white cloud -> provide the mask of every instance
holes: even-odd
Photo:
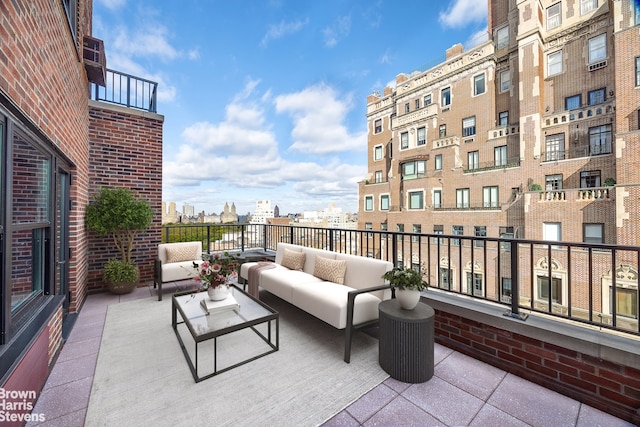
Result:
[[[362,150],[366,145],[366,131],[352,135],[343,123],[352,105],[350,97],[346,99],[339,99],[337,94],[330,86],[319,84],[295,93],[278,96],[275,100],[276,112],[281,113],[288,113],[292,118],[294,125],[292,132],[293,143],[290,148],[294,150],[309,154],[323,154],[357,150]]]
[[[457,28],[463,27],[468,24],[474,22],[482,22],[486,20],[488,4],[486,0],[453,0],[453,4],[450,4],[446,12],[440,12],[439,17],[439,21],[444,27]]]
[[[107,8],[111,10],[115,10],[121,8],[126,2],[126,0],[99,0],[100,3]]]
[[[281,38],[299,31],[308,24],[308,18],[304,20],[300,20],[289,22],[282,21],[276,25],[270,25],[265,35],[260,42],[260,46],[266,47],[270,41]]]
[[[488,40],[488,31],[486,25],[483,29],[479,30],[472,34],[470,36],[467,41],[465,41],[463,45],[465,50],[472,48],[481,44]]]
[[[351,27],[351,16],[341,16],[343,17],[338,17],[336,21],[333,25],[322,30],[324,36],[325,42],[325,46],[330,47],[334,47],[341,40],[345,38],[349,35]]]

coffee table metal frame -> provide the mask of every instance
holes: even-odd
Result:
[[[194,326],[195,319],[206,322],[208,317],[219,315],[228,316],[231,311],[220,313],[214,313],[207,315],[200,305],[200,301],[207,296],[207,292],[198,292],[188,291],[174,294],[172,298],[172,326],[196,383],[275,352],[279,350],[279,313],[265,304],[249,295],[234,285],[230,285],[240,305],[240,309],[232,311],[236,324],[218,329],[214,328],[203,333],[198,332]],[[269,345],[270,350],[221,369],[217,368],[217,338],[250,327],[261,339]],[[214,371],[204,376],[198,376],[198,345],[203,342],[214,339]],[[188,352],[178,329],[179,324],[185,324],[194,340],[195,349],[193,362]],[[254,327],[267,322],[267,336]],[[257,309],[261,314],[247,318],[243,314]],[[188,311],[184,304],[191,304]],[[196,305],[200,312],[192,306]],[[178,321],[179,316],[183,321]],[[274,321],[275,327],[271,328]],[[272,341],[275,335],[275,342]]]

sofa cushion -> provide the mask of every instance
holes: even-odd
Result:
[[[292,291],[294,287],[303,286],[308,283],[327,283],[318,278],[298,270],[289,270],[281,266],[273,269],[263,270],[260,275],[259,282],[259,286],[282,299],[292,304]]]
[[[284,255],[281,264],[282,266],[290,269],[291,270],[302,270],[305,262],[306,254],[302,252],[297,252],[287,249],[285,249]]]
[[[316,256],[314,271],[313,275],[318,278],[339,284],[343,284],[347,265],[346,260],[334,260],[325,258],[320,256]]]
[[[187,261],[194,261],[198,259],[197,253],[197,249],[192,245],[169,245],[165,247],[167,263],[173,263]]]

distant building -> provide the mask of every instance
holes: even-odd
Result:
[[[184,204],[183,205],[182,212],[184,217],[190,218],[195,216],[195,213],[194,206],[186,203]]]
[[[276,218],[280,216],[280,211],[278,206],[276,205],[274,209],[274,217]]]
[[[220,218],[221,223],[237,223],[238,221],[238,216],[236,212],[236,208],[235,203],[232,203],[231,209],[228,204],[229,203],[225,203],[224,209],[222,214]]]
[[[180,217],[176,209],[176,202],[170,202],[168,206],[168,211],[166,202],[162,202],[162,224],[175,223],[180,222]]]
[[[271,207],[270,200],[258,200],[256,203],[256,209],[252,215],[250,223],[255,224],[266,224],[268,218],[274,218],[274,212]]]

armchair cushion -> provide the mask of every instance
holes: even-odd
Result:
[[[194,261],[198,259],[197,249],[192,245],[169,245],[165,247],[167,263],[173,263],[187,261]]]

